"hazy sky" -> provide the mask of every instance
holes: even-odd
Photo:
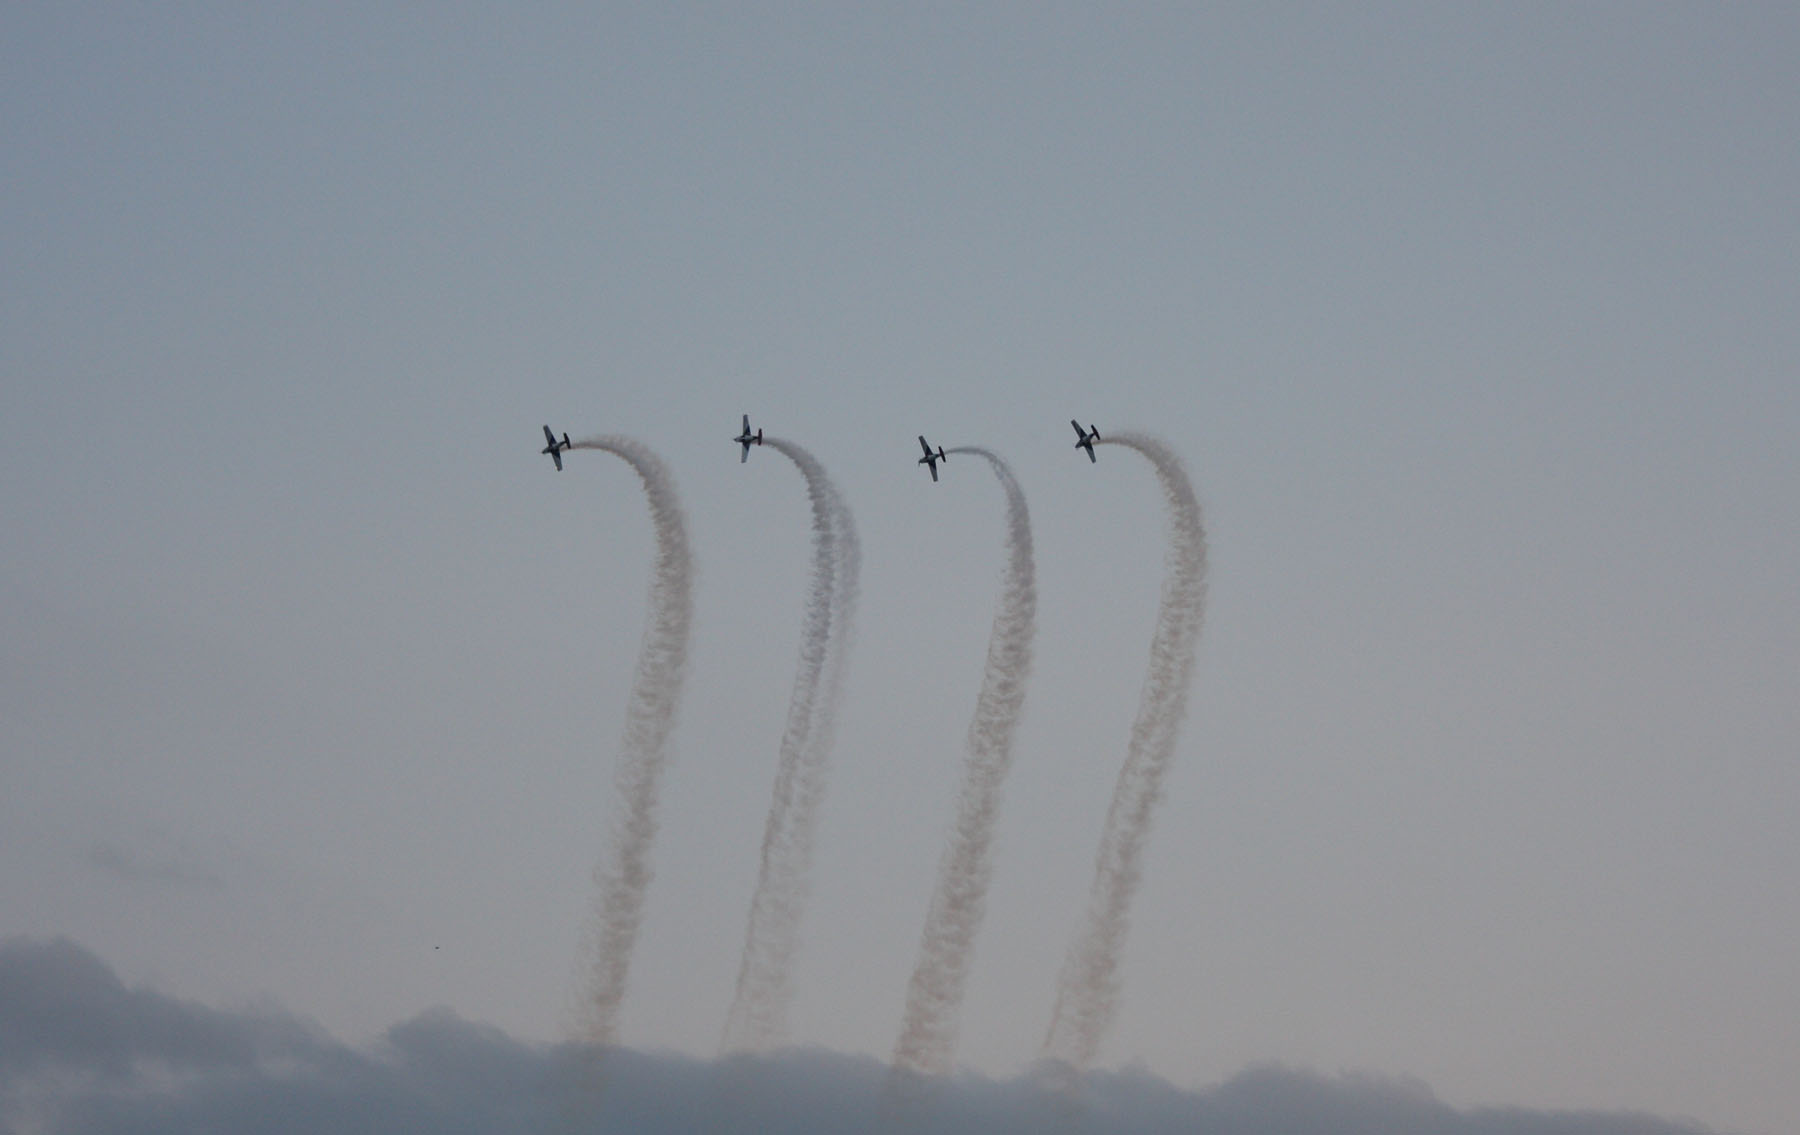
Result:
[[[644,929],[619,1029],[627,1044],[711,1057],[728,1007],[798,640],[809,552],[804,485],[771,451],[737,462],[738,415],[813,450],[838,481],[865,541],[861,614],[796,984],[794,1039],[849,1054],[889,1054],[951,810],[1002,564],[1002,494],[981,463],[954,459],[931,484],[913,440],[989,446],[1011,461],[1031,501],[1040,579],[1036,657],[962,1029],[963,1061],[1008,1076],[1036,1057],[1140,689],[1162,568],[1164,520],[1150,467],[1123,449],[1082,458],[1067,419],[1155,431],[1184,456],[1207,513],[1212,585],[1193,696],[1128,940],[1123,1008],[1101,1058],[1200,1087],[1262,1062],[1420,1078],[1455,1107],[1631,1108],[1771,1135],[1800,1115],[1800,445],[1800,17],[1788,6],[677,6],[8,6],[0,26],[0,935],[69,935],[130,983],[224,1007],[274,1000],[355,1045],[436,1004],[538,1042],[567,1034],[653,550],[642,490],[623,462],[585,451],[552,470],[538,428],[639,437],[679,478],[700,571],[691,667]]]

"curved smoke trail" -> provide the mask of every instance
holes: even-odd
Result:
[[[753,896],[734,999],[723,1031],[723,1050],[769,1050],[783,1041],[792,988],[792,962],[798,948],[799,927],[808,894],[812,843],[825,790],[832,737],[847,664],[861,558],[860,545],[850,512],[817,459],[793,442],[768,437],[763,443],[790,458],[805,477],[812,513],[814,563],[803,623],[799,663],[780,750],[772,802],[765,826],[758,883]]]
[[[1036,591],[1031,527],[1025,497],[1009,466],[998,455],[978,447],[959,447],[946,452],[979,456],[989,461],[1006,494],[1007,559],[1002,578],[1001,600],[993,622],[983,682],[968,734],[963,782],[958,797],[956,816],[921,939],[920,952],[908,989],[903,1027],[894,1052],[894,1068],[940,1076],[951,1071],[957,1021],[992,873],[992,845],[1000,807],[1003,782],[1012,762],[1012,739],[1023,707],[1035,633]]]
[[[570,448],[603,450],[623,458],[643,480],[658,545],[649,596],[649,615],[627,709],[624,742],[614,781],[623,802],[623,817],[614,830],[610,857],[595,873],[600,892],[583,1026],[587,1041],[601,1046],[616,1042],[617,1014],[625,993],[630,960],[639,933],[646,893],[653,874],[649,856],[657,830],[657,809],[660,780],[670,757],[669,741],[682,690],[693,610],[692,597],[693,569],[684,516],[672,477],[663,462],[644,445],[625,436],[603,436],[575,442]]]
[[[1115,1013],[1119,990],[1119,959],[1128,926],[1129,907],[1141,878],[1143,849],[1184,712],[1205,599],[1206,546],[1200,507],[1180,460],[1162,441],[1130,432],[1111,435],[1102,444],[1121,445],[1141,453],[1153,463],[1168,508],[1170,532],[1159,613],[1151,647],[1150,664],[1131,735],[1128,754],[1118,780],[1101,841],[1085,926],[1066,957],[1053,1014],[1044,1044],[1045,1055],[1073,1073],[1086,1071]]]

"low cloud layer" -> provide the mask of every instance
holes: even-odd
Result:
[[[1256,1067],[1206,1091],[1187,1092],[1148,1075],[1089,1074],[1077,1100],[1047,1090],[1033,1077],[996,1081],[970,1076],[919,1082],[896,1094],[879,1061],[812,1050],[713,1061],[614,1049],[597,1065],[592,1049],[527,1044],[440,1008],[397,1025],[369,1050],[346,1046],[303,1019],[272,1009],[224,1011],[124,985],[101,960],[69,940],[0,942],[0,1130],[23,1135],[188,1132],[550,1132],[928,1132],[1195,1132],[1224,1135],[1702,1135],[1699,1127],[1635,1114],[1450,1108],[1418,1083],[1324,1076],[1277,1067]]]

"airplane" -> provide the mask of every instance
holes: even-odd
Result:
[[[1101,440],[1097,427],[1090,426],[1089,431],[1084,431],[1077,421],[1072,420],[1071,423],[1078,435],[1077,448],[1086,450],[1091,462],[1098,462],[1092,446],[1094,442]]]
[[[546,423],[543,429],[548,444],[540,453],[551,456],[559,473],[563,468],[561,453],[572,446],[566,431],[559,442]]]
[[[752,435],[747,413],[743,417],[743,431],[738,437],[731,439],[743,446],[740,463],[746,463],[750,447],[753,444],[759,445],[763,444],[763,431],[759,429]]]
[[[917,463],[922,464],[927,464],[934,484],[938,479],[937,462],[941,460],[948,461],[941,446],[934,452],[922,435],[918,438],[925,455]]]

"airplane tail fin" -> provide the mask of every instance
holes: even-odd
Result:
[[[569,439],[569,435],[565,432],[562,439],[564,447],[570,447],[572,444]]]
[[[1097,426],[1090,424],[1090,434],[1094,441],[1100,440],[1100,435],[1097,429]]]

